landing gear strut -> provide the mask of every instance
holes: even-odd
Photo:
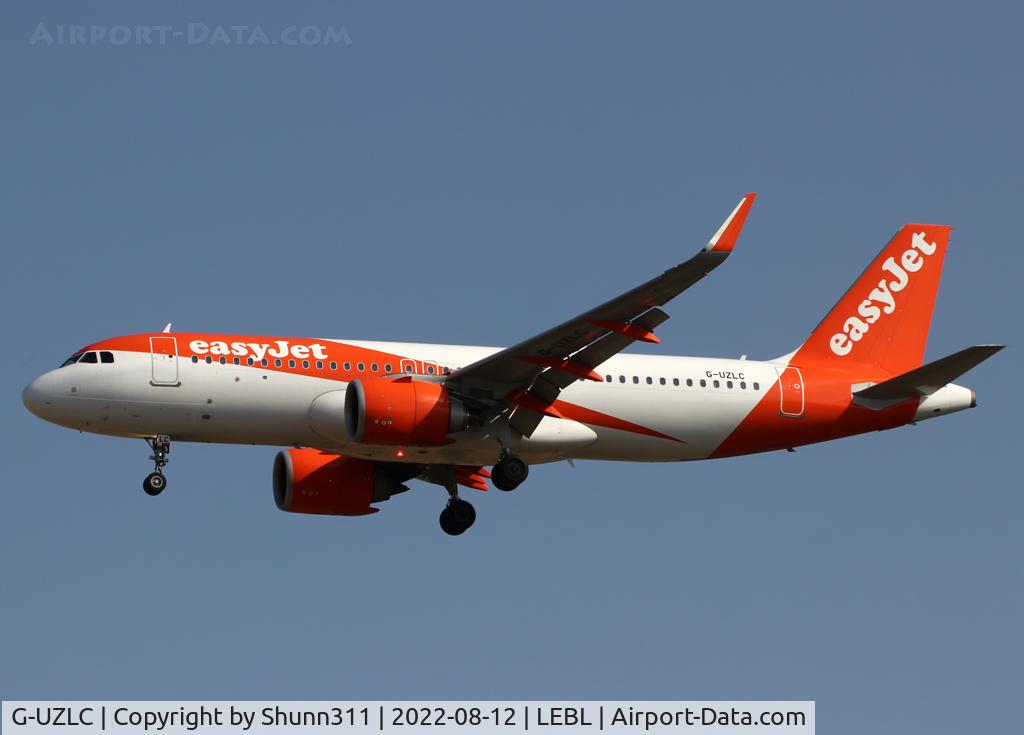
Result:
[[[449,494],[449,500],[439,516],[439,523],[444,532],[452,536],[460,535],[470,528],[476,520],[476,513],[474,507],[467,501],[460,498],[458,494],[456,478],[456,467],[452,465],[429,465],[421,476],[424,481],[443,486]]]
[[[154,463],[154,472],[150,473],[143,481],[143,489],[149,496],[157,496],[167,487],[167,481],[162,469],[169,463],[168,455],[170,451],[171,441],[168,435],[159,435],[154,438],[146,438],[147,442],[150,446],[153,453],[150,458]]]
[[[493,467],[491,480],[495,487],[503,491],[510,491],[516,489],[529,475],[529,466],[522,458],[507,451]]]

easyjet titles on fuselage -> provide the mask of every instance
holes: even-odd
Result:
[[[251,356],[258,361],[268,357],[276,358],[293,357],[299,359],[309,359],[326,360],[328,356],[325,346],[319,343],[314,343],[310,345],[292,344],[286,340],[276,340],[273,344],[267,343],[234,342],[194,340],[189,343],[190,350],[197,355],[203,355],[208,354],[216,356]]]

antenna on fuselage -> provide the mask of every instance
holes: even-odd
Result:
[[[171,333],[172,323],[168,322],[162,330],[162,333]]]

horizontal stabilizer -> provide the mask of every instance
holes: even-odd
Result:
[[[979,345],[973,346],[926,364],[883,382],[864,388],[853,393],[856,398],[876,400],[896,400],[912,398],[932,394],[976,366],[1002,349],[1004,345]]]

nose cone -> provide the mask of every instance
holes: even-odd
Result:
[[[33,381],[23,390],[22,399],[25,406],[31,413],[41,418],[47,419],[47,410],[52,398],[52,392],[47,384],[49,383],[48,374],[44,374]]]

